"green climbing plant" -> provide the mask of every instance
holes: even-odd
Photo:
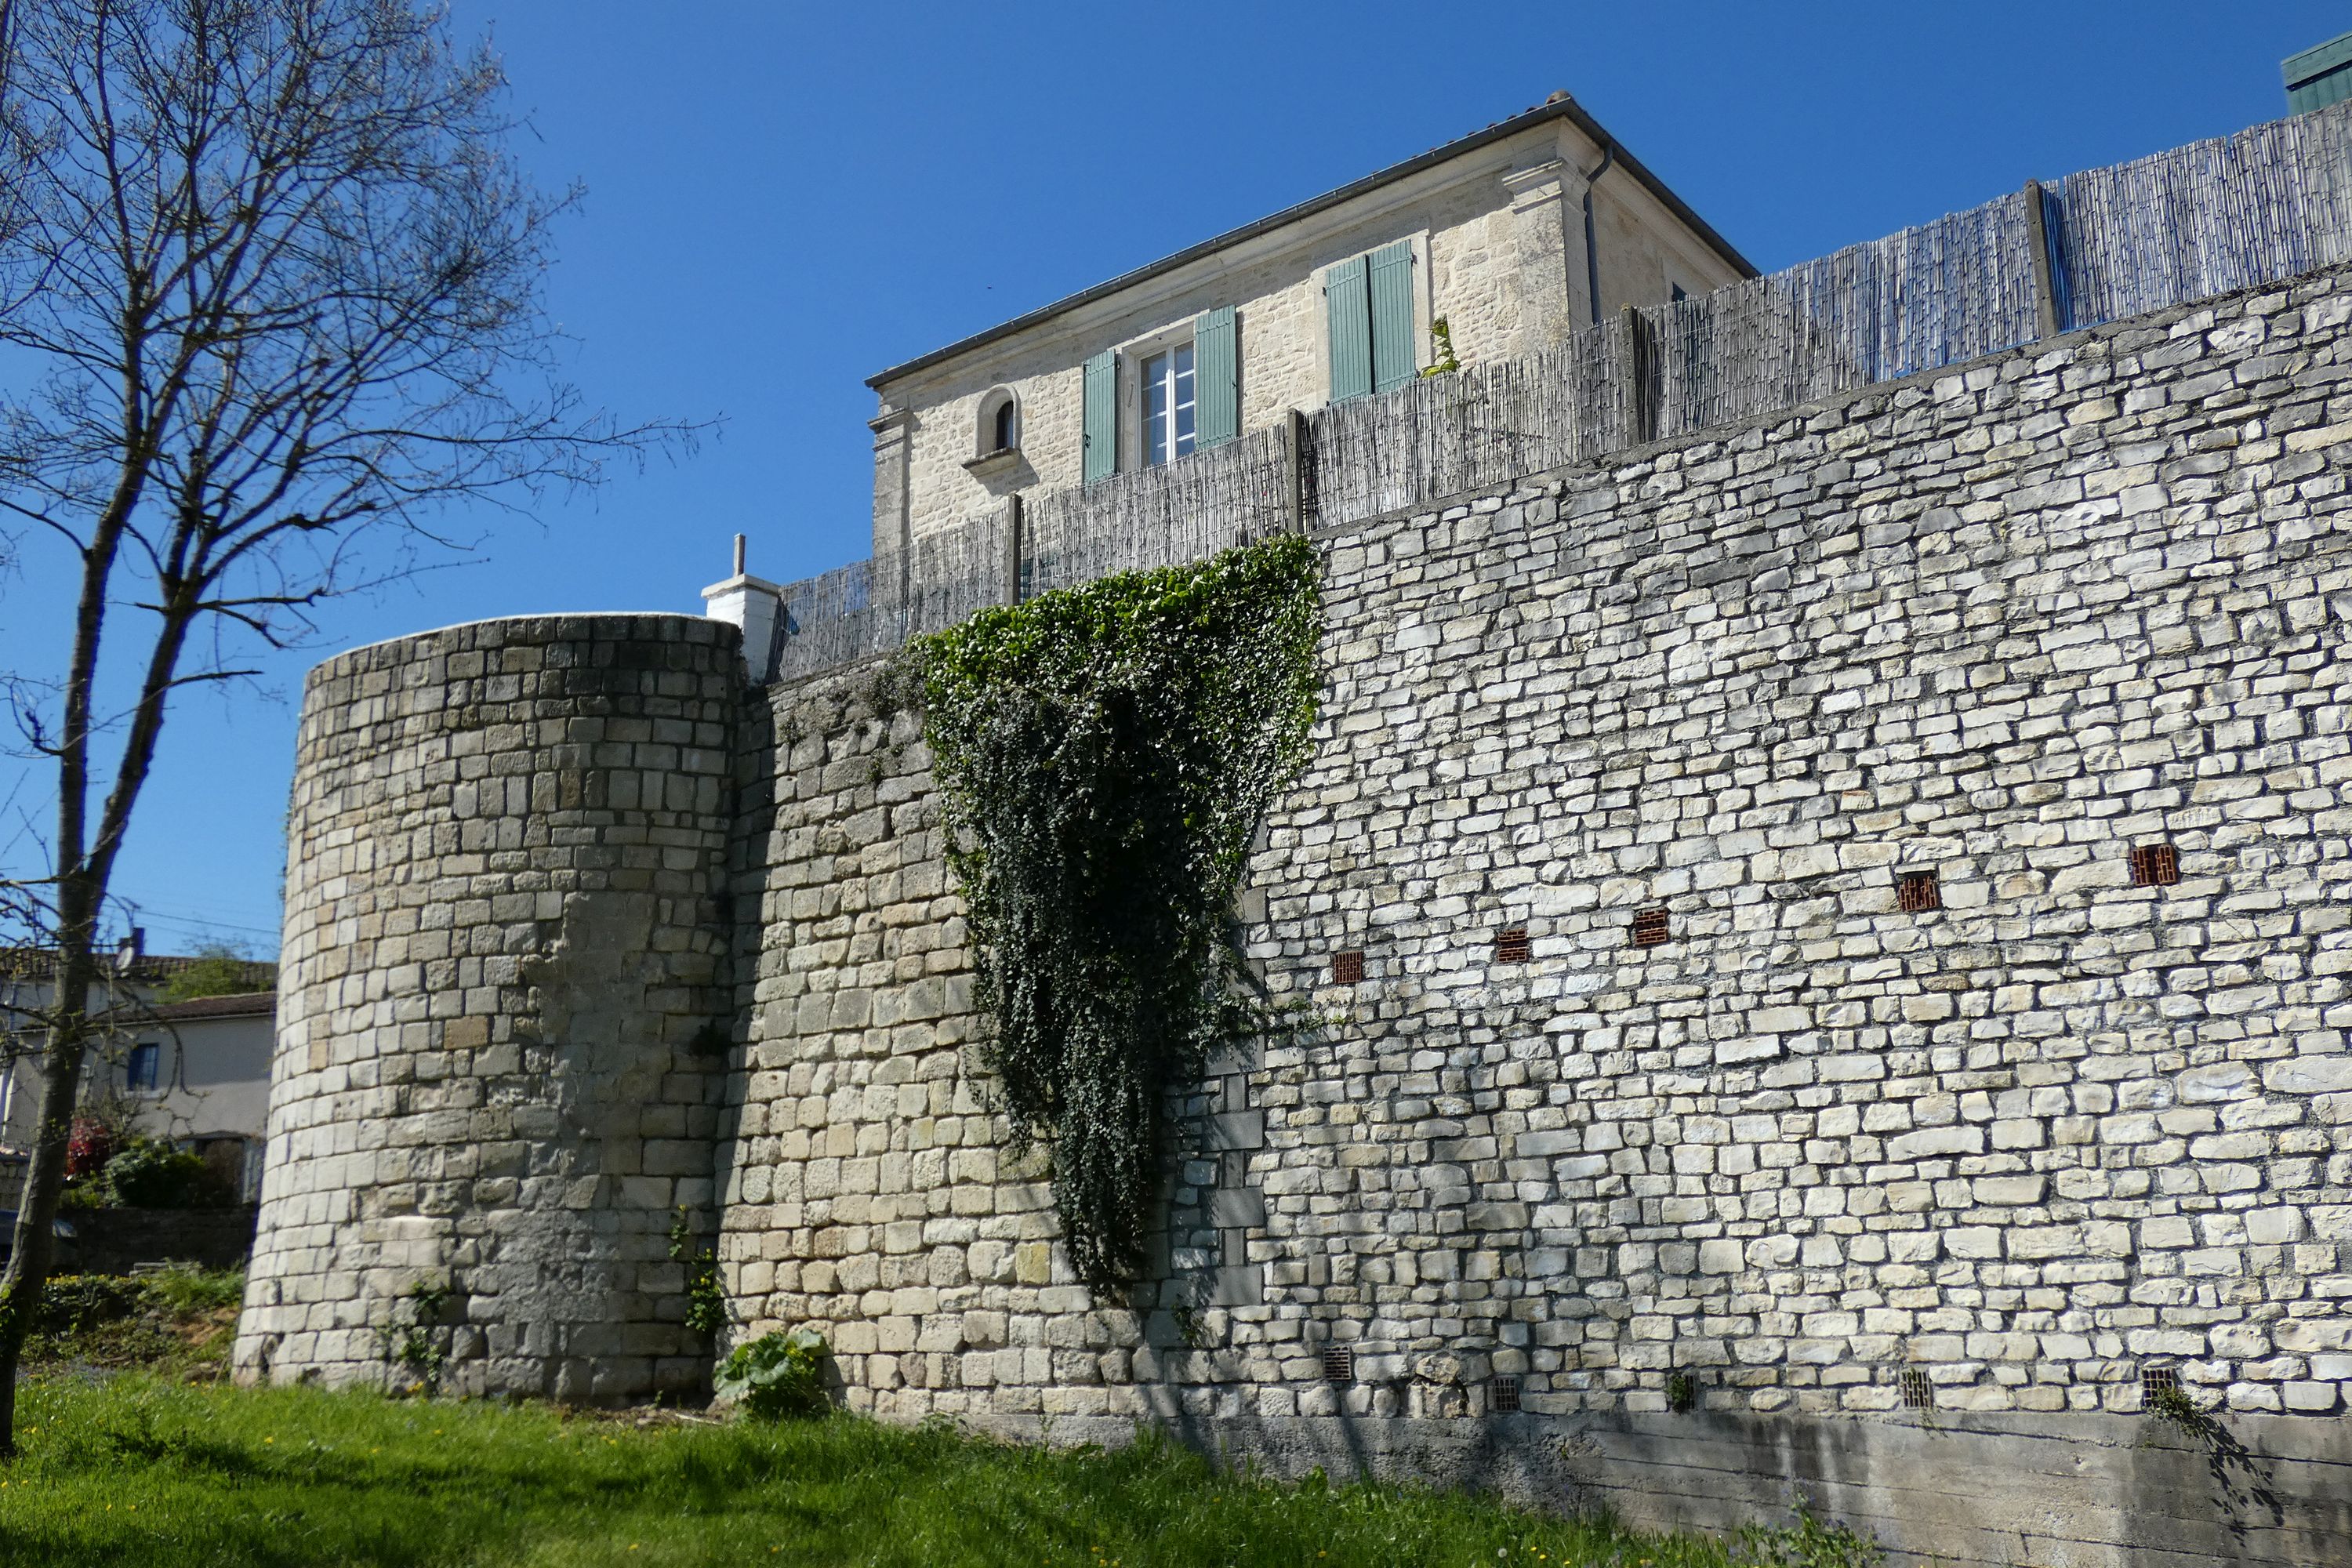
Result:
[[[417,1279],[394,1304],[392,1321],[376,1329],[382,1357],[388,1369],[407,1374],[407,1392],[436,1393],[449,1357],[451,1331],[441,1321],[456,1287],[451,1279]],[[402,1321],[401,1309],[405,1307],[405,1320]]]
[[[1422,379],[1458,372],[1462,364],[1454,345],[1447,319],[1440,317],[1431,322],[1432,362],[1418,374]]]
[[[708,1341],[728,1325],[721,1274],[715,1252],[697,1242],[688,1209],[681,1205],[675,1209],[668,1235],[668,1256],[681,1265],[686,1298],[684,1323],[689,1331]]]
[[[1139,1277],[1165,1147],[1166,1089],[1199,1073],[1209,1049],[1252,1026],[1256,1014],[1242,981],[1230,914],[1253,837],[1273,795],[1302,764],[1318,705],[1321,620],[1317,553],[1304,539],[1283,535],[1186,566],[1129,574],[981,614],[913,647],[949,833],[948,860],[969,905],[982,1001],[993,1021],[983,1060],[997,1078],[1015,1138],[1051,1149],[1054,1192],[1076,1268],[1089,1283],[1107,1288]]]

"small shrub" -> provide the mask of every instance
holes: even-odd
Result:
[[[140,1279],[148,1297],[166,1310],[185,1317],[241,1305],[246,1278],[242,1268],[209,1269],[176,1262]]]
[[[138,1140],[106,1162],[103,1177],[116,1202],[131,1207],[177,1209],[219,1206],[225,1199],[217,1175],[198,1155],[151,1141]]]
[[[1879,1568],[1885,1560],[1883,1548],[1872,1538],[1859,1533],[1843,1522],[1824,1522],[1801,1495],[1796,1500],[1797,1523],[1790,1526],[1771,1528],[1749,1525],[1739,1531],[1739,1553],[1735,1561],[1738,1568]]]
[[[218,996],[247,994],[274,988],[273,982],[236,948],[224,943],[210,943],[200,948],[197,956],[171,978],[158,998],[165,1005]]]
[[[829,1351],[822,1333],[804,1328],[772,1333],[737,1347],[717,1371],[713,1388],[719,1397],[738,1404],[749,1415],[766,1420],[825,1414],[830,1405],[824,1384],[824,1365]]]
[[[175,1266],[138,1276],[65,1275],[46,1281],[23,1352],[28,1366],[66,1365],[114,1370],[139,1369],[205,1380],[225,1374],[234,1331],[235,1307],[242,1294],[242,1272]]]
[[[131,1277],[100,1275],[61,1275],[45,1281],[34,1326],[37,1333],[68,1334],[134,1317],[143,1304],[143,1281]]]
[[[60,1194],[58,1205],[61,1212],[69,1214],[114,1207],[112,1195],[102,1173],[79,1181],[68,1181]]]
[[[394,1305],[392,1321],[377,1330],[383,1358],[388,1369],[402,1369],[409,1375],[408,1390],[430,1394],[436,1393],[448,1360],[451,1335],[440,1323],[455,1289],[454,1281],[418,1279]],[[406,1308],[406,1321],[399,1321],[402,1306]]]
[[[114,1130],[105,1122],[93,1117],[77,1117],[70,1126],[67,1152],[67,1181],[75,1182],[99,1176],[119,1150]]]

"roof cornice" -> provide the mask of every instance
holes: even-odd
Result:
[[[1563,96],[1336,189],[1202,242],[884,371],[868,379],[866,384],[877,392],[887,384],[1132,287],[1146,280],[1229,248],[1499,141],[1554,121],[1568,120],[1595,145],[1614,150],[1614,165],[1633,177],[1681,222],[1743,277],[1758,276],[1758,269],[1590,116],[1572,97]]]

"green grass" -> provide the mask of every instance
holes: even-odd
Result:
[[[1118,1451],[1046,1452],[967,1438],[941,1426],[898,1430],[848,1415],[779,1425],[637,1423],[538,1407],[395,1400],[366,1394],[192,1385],[142,1374],[32,1377],[19,1389],[20,1459],[0,1471],[0,1563],[46,1564],[1069,1564],[1444,1568],[1574,1564],[1720,1568],[1731,1560],[1720,1542],[1635,1536],[1600,1524],[1544,1518],[1471,1497],[1375,1486],[1287,1488],[1215,1473],[1199,1457],[1158,1441]]]

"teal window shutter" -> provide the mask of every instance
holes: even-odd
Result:
[[[1237,326],[1234,309],[1227,305],[1197,317],[1194,326],[1196,420],[1196,449],[1205,449],[1235,439],[1240,434]]]
[[[1106,350],[1085,362],[1083,372],[1083,482],[1092,482],[1113,475],[1118,469],[1118,428],[1116,352]]]
[[[1416,370],[1412,248],[1409,241],[1401,241],[1370,254],[1369,270],[1370,363],[1372,390],[1385,392],[1414,379]]]
[[[1370,315],[1367,258],[1360,256],[1332,266],[1325,275],[1331,401],[1338,402],[1367,395],[1373,389]]]

